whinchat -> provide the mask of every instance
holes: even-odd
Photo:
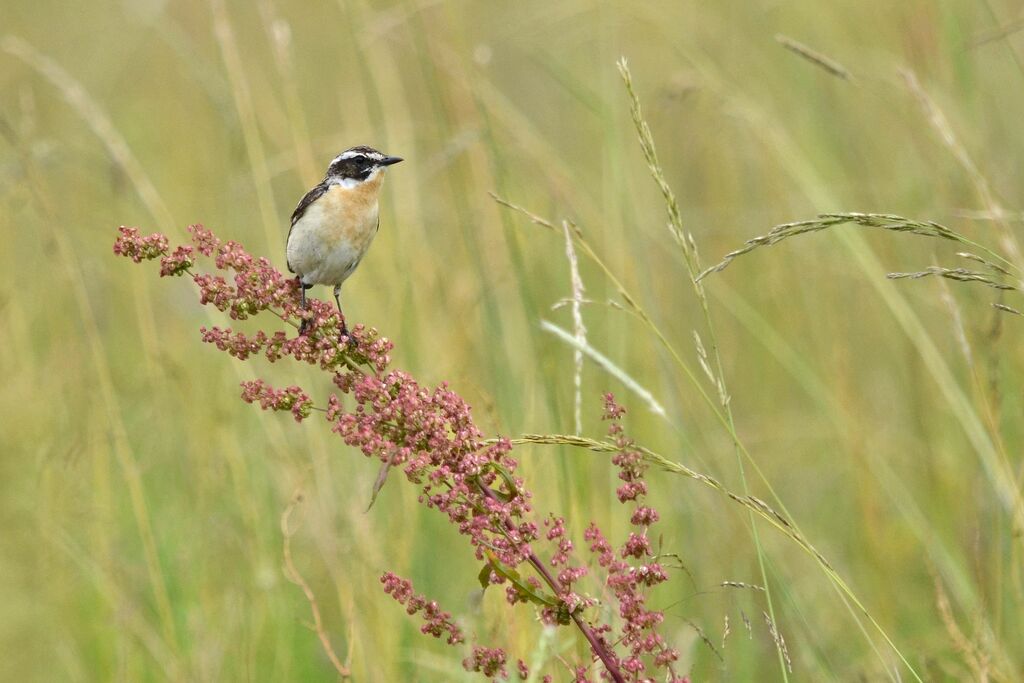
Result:
[[[292,215],[286,250],[287,263],[290,271],[296,274],[304,308],[306,290],[317,284],[333,286],[333,292],[342,320],[341,335],[348,335],[340,300],[341,284],[355,271],[379,229],[379,197],[386,168],[403,160],[366,146],[357,146],[344,151],[332,160],[322,181],[304,195]],[[300,334],[305,332],[307,324],[305,319],[300,328]]]

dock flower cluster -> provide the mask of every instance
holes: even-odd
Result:
[[[260,315],[274,320],[273,331],[242,332],[225,327],[200,328],[201,340],[241,360],[262,356],[271,363],[287,359],[316,366],[329,374],[333,388],[318,407],[309,393],[299,386],[275,388],[258,379],[242,383],[242,399],[265,410],[288,412],[300,423],[320,410],[336,435],[387,470],[400,470],[408,482],[418,487],[420,503],[441,513],[466,537],[481,568],[481,584],[503,584],[509,604],[533,603],[542,621],[555,625],[574,625],[587,640],[591,657],[569,666],[575,681],[689,681],[672,670],[678,656],[657,631],[665,616],[646,604],[645,590],[668,579],[648,540],[648,528],[658,521],[658,513],[641,502],[647,491],[643,459],[625,436],[620,422],[624,410],[606,395],[605,415],[611,422],[610,434],[619,449],[613,460],[620,472],[619,500],[630,507],[630,519],[636,530],[616,549],[593,523],[585,531],[589,565],[579,559],[563,518],[552,515],[538,525],[530,492],[519,475],[509,439],[485,439],[464,400],[445,384],[429,389],[405,372],[390,368],[392,342],[358,324],[342,337],[343,321],[334,306],[313,298],[302,308],[297,282],[275,269],[266,258],[252,256],[236,241],[222,241],[200,224],[189,227],[192,244],[172,248],[163,234],[143,236],[137,228],[121,226],[113,251],[136,262],[159,260],[161,276],[189,276],[198,289],[200,303],[213,306],[237,321]],[[387,571],[380,579],[386,593],[423,621],[422,632],[462,647],[467,638],[452,616],[429,599],[414,592],[411,583]],[[462,666],[493,679],[530,678],[525,662],[511,659],[503,649],[473,644]],[[591,582],[602,580],[617,601],[619,618],[612,623],[597,623],[596,600],[579,586],[589,574]],[[216,272],[195,272],[199,256],[212,260]],[[305,319],[306,333],[294,332]]]

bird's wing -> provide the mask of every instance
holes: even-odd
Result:
[[[288,236],[290,239],[291,232],[297,222],[302,218],[309,206],[322,196],[329,188],[329,185],[325,182],[321,182],[305,194],[300,201],[292,214]],[[290,272],[294,272],[289,262],[288,266]]]

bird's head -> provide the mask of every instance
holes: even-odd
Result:
[[[368,146],[357,146],[346,150],[333,159],[328,168],[327,179],[342,182],[347,185],[355,186],[369,180],[376,179],[389,166],[402,161],[401,157],[389,156]]]

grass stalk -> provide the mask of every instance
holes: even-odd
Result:
[[[617,64],[630,99],[632,119],[652,177],[662,193],[669,221],[668,227],[685,261],[689,277],[703,313],[705,330],[709,338],[712,357],[716,367],[720,404],[727,423],[727,429],[732,442],[744,495],[749,496],[749,489],[738,435],[728,393],[723,366],[713,323],[704,289],[698,278],[700,272],[699,255],[693,237],[685,232],[680,211],[674,193],[666,180],[658,159],[652,133],[643,116],[640,100],[634,89],[631,75],[626,61],[623,57]],[[753,537],[768,609],[769,623],[778,625],[771,586],[765,564],[765,554],[753,512],[748,512],[750,527]],[[783,680],[788,682],[791,665],[781,637],[775,637],[776,651]]]

